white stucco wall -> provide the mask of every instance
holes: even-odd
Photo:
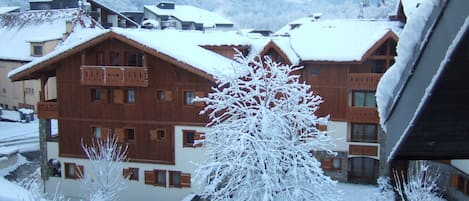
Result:
[[[190,173],[192,180],[194,171],[197,167],[194,163],[201,163],[204,159],[203,151],[201,147],[193,148],[183,148],[182,130],[195,130],[198,132],[204,132],[205,127],[183,126],[175,126],[175,165],[167,165],[144,163],[129,162],[124,164],[124,168],[132,167],[139,168],[139,181],[126,181],[128,187],[121,194],[121,200],[150,201],[156,200],[173,201],[179,201],[188,195],[192,193],[200,192],[200,186],[195,182],[191,182],[191,188],[184,188],[162,187],[145,184],[144,173],[145,170],[152,170],[156,169],[161,170],[176,171],[180,171],[184,173]],[[61,162],[62,172],[62,178],[52,177],[46,182],[46,190],[50,193],[54,193],[57,186],[60,182],[59,190],[69,197],[73,200],[78,200],[84,196],[81,185],[80,180],[69,179],[65,179],[64,174],[64,163],[70,162],[79,165],[84,165],[84,169],[85,175],[90,172],[88,160],[84,159],[68,158],[58,157],[58,143],[52,142],[48,142],[48,157],[57,159]],[[169,179],[167,176],[167,183],[169,183]]]
[[[451,164],[455,167],[467,174],[469,174],[469,160],[451,160]]]

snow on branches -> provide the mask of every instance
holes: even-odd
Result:
[[[262,59],[258,57],[252,60],[239,56],[237,60],[236,69],[244,74],[240,77],[218,77],[217,85],[207,97],[195,99],[203,102],[207,105],[201,113],[209,116],[208,130],[205,134],[204,145],[208,160],[197,168],[194,180],[199,182],[206,187],[201,195],[213,201],[224,200],[260,200],[264,201],[283,200],[314,200],[319,201],[338,200],[338,193],[335,188],[335,182],[323,174],[319,161],[315,159],[312,153],[316,151],[325,151],[332,153],[327,147],[331,145],[331,140],[327,135],[316,128],[317,124],[327,124],[328,117],[318,117],[314,114],[322,101],[321,97],[313,94],[309,85],[299,82],[299,76],[294,73],[302,67],[282,65],[273,61],[268,56]]]
[[[111,201],[118,200],[118,194],[126,188],[125,179],[122,175],[122,162],[125,162],[127,157],[127,146],[122,146],[117,143],[117,137],[112,136],[102,140],[98,139],[90,145],[86,145],[82,143],[82,149],[90,161],[90,170],[87,170],[87,174],[83,175],[81,172],[83,185],[88,191],[89,196],[88,200],[93,201]]]

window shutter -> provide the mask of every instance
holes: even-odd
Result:
[[[117,138],[117,142],[120,143],[125,143],[125,133],[123,128],[116,128],[115,131],[115,135]]]
[[[145,183],[146,184],[152,185],[156,184],[156,176],[154,171],[152,170],[148,170],[150,171],[144,171]]]
[[[203,91],[196,91],[195,93],[195,97],[202,98],[205,96]],[[198,101],[197,102],[193,102],[193,105],[199,107],[204,107],[204,102]]]
[[[317,129],[320,131],[327,131],[327,125],[317,125]]]
[[[109,134],[111,133],[111,129],[109,128],[101,128],[101,140],[105,141],[106,140],[109,138]]]
[[[75,170],[75,177],[76,179],[80,179],[84,177],[84,169],[83,165],[76,165]]]
[[[123,104],[124,102],[124,91],[121,89],[114,89],[114,103],[119,104]]]
[[[108,103],[109,99],[108,101],[109,96],[108,98],[109,91],[108,93],[109,90],[105,88],[101,88],[101,99],[102,103]]]
[[[157,141],[157,130],[156,129],[152,129],[151,131],[150,129],[150,140],[155,141]]]
[[[125,179],[130,179],[131,173],[132,173],[130,168],[126,168],[128,169],[123,169],[123,175]]]
[[[328,158],[330,159],[324,159],[322,162],[321,166],[322,168],[327,170],[332,169],[332,159]]]
[[[199,143],[195,142],[199,140],[204,140],[205,138],[205,134],[200,132],[195,132],[194,137],[194,142],[195,140],[194,146],[199,147],[200,147],[204,144],[201,142],[197,142]]]
[[[166,91],[165,92],[165,101],[172,101],[172,91],[168,90]]]
[[[451,174],[450,182],[450,186],[456,188],[458,187],[458,175],[456,174]]]
[[[191,187],[191,175],[188,173],[181,173],[180,179],[181,183],[181,187]]]

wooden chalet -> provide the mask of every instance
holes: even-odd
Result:
[[[43,172],[44,177],[49,181],[45,188],[55,189],[54,184],[62,179],[62,188],[66,188],[67,194],[76,198],[80,196],[73,186],[78,184],[73,180],[78,177],[73,170],[81,169],[87,175],[86,160],[80,160],[85,157],[80,147],[81,142],[89,143],[96,138],[104,138],[110,135],[116,135],[118,142],[128,146],[129,168],[123,170],[123,175],[132,173],[132,180],[137,180],[128,191],[135,190],[142,193],[124,193],[123,199],[151,200],[156,196],[166,200],[180,200],[186,195],[194,192],[190,180],[190,174],[197,167],[189,161],[202,162],[203,154],[194,143],[201,135],[208,120],[207,116],[198,115],[203,105],[191,101],[196,97],[206,96],[214,82],[213,75],[222,73],[229,75],[234,73],[230,67],[232,60],[178,37],[178,31],[163,32],[159,31],[113,29],[109,31],[97,31],[68,46],[62,46],[45,57],[23,66],[10,74],[10,78],[14,81],[33,79],[41,79],[42,95],[38,107],[38,115],[41,120],[41,140],[47,140],[47,143],[41,142],[43,150],[47,150],[45,164],[49,172]],[[57,98],[50,100],[45,99],[44,86],[52,78],[56,78]],[[57,119],[59,134],[56,138],[50,135],[50,119]],[[64,174],[57,173],[57,168],[49,163],[51,159],[58,160],[63,167]]]
[[[393,89],[387,99],[390,103],[380,106],[383,125],[386,129],[388,134],[386,152],[389,156],[388,160],[393,164],[393,168],[401,168],[406,165],[409,160],[439,160],[439,163],[433,163],[439,171],[439,186],[448,200],[468,200],[469,190],[469,128],[467,124],[468,116],[467,102],[469,101],[468,88],[464,83],[466,73],[469,62],[469,14],[468,10],[469,2],[462,0],[436,2],[428,14],[428,19],[425,25],[421,27],[421,35],[411,35],[419,39],[411,47],[423,47],[408,50],[407,60],[400,61],[399,70],[391,74],[386,74],[383,82],[397,76],[401,78],[398,82],[390,82],[378,91],[383,94],[388,90]],[[411,24],[410,17],[407,24]]]
[[[396,33],[400,30],[401,22],[356,20],[327,20],[306,18],[293,21],[294,27],[288,25],[278,31],[278,35],[288,36],[291,41],[289,46],[281,46],[280,50],[294,51],[299,59],[299,65],[304,67],[300,73],[303,80],[312,86],[313,92],[319,94],[324,100],[318,112],[319,116],[330,115],[331,123],[321,128],[332,132],[330,134],[335,140],[336,147],[330,148],[339,154],[334,158],[323,153],[317,153],[317,157],[323,162],[323,167],[328,175],[337,180],[346,182],[375,183],[378,176],[389,174],[383,149],[386,146],[384,142],[384,133],[379,125],[378,113],[375,100],[375,93],[378,82],[383,74],[394,62],[398,37]],[[288,53],[277,53],[281,61],[288,62],[292,56]],[[276,47],[269,49],[278,52]]]

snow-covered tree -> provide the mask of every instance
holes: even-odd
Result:
[[[56,190],[54,195],[49,195],[43,192],[44,188],[40,178],[41,174],[40,169],[39,167],[37,170],[27,177],[17,182],[17,183],[30,193],[24,197],[26,197],[27,198],[20,200],[23,201],[68,201],[63,194],[59,192],[59,185],[57,185]]]
[[[401,200],[410,201],[444,201],[441,195],[438,191],[437,180],[440,175],[430,172],[429,167],[430,167],[426,161],[416,161],[413,166],[409,167],[407,178],[402,174],[395,173],[394,176],[396,183],[396,188],[397,193]]]
[[[393,187],[390,182],[390,178],[388,177],[379,177],[377,181],[378,187],[379,192],[376,195],[374,199],[371,200],[375,201],[395,201],[395,193]]]
[[[126,188],[126,184],[125,179],[122,175],[123,162],[126,161],[127,155],[127,146],[123,146],[117,143],[117,138],[111,135],[103,140],[98,139],[90,144],[92,145],[85,145],[82,141],[82,149],[90,161],[90,167],[86,172],[86,174],[82,176],[82,181],[84,188],[89,192],[86,192],[89,201],[113,201],[118,200],[118,194]]]
[[[329,121],[327,117],[318,117],[314,114],[322,101],[321,97],[313,94],[309,85],[299,82],[299,76],[295,74],[299,67],[278,64],[267,57],[261,60],[258,56],[252,60],[239,56],[235,68],[245,76],[233,77],[218,77],[217,87],[214,87],[208,97],[195,99],[205,103],[207,107],[200,113],[208,115],[210,119],[203,143],[207,156],[207,161],[197,168],[194,180],[205,186],[201,196],[214,201],[242,200],[247,201],[260,200],[265,201],[282,200],[327,201],[338,200],[338,193],[335,188],[336,182],[324,175],[319,162],[312,154],[316,151],[326,151],[333,154],[327,147],[332,143],[327,135],[316,128],[317,124],[325,124]]]

